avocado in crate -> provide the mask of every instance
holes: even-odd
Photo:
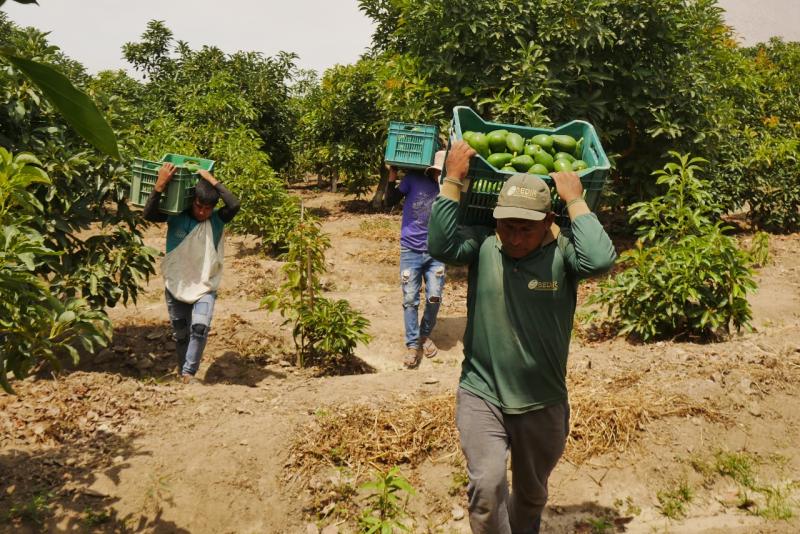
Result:
[[[425,169],[432,164],[434,156],[439,144],[438,135],[438,127],[434,125],[396,122],[392,121],[389,125],[384,161],[389,165],[409,169]]]
[[[134,158],[131,166],[133,177],[130,190],[130,203],[136,206],[143,207],[155,186],[159,168],[166,162],[173,163],[176,167],[176,171],[167,188],[162,194],[159,204],[159,211],[170,214],[179,214],[190,206],[193,198],[195,185],[200,178],[196,171],[203,169],[213,171],[215,161],[207,159],[168,153],[164,155],[160,161],[156,162],[140,158]]]
[[[584,188],[584,197],[590,209],[595,210],[599,204],[603,188],[610,171],[610,163],[600,143],[594,127],[585,121],[576,120],[554,128],[538,128],[526,126],[503,124],[485,121],[469,107],[459,106],[454,108],[449,143],[462,138],[479,153],[472,159],[468,173],[469,184],[462,196],[459,211],[459,223],[463,225],[478,225],[495,226],[495,221],[492,214],[500,190],[504,182],[515,173],[524,172],[540,176],[551,188],[553,196],[553,209],[558,215],[563,209],[563,205],[557,195],[549,172],[574,171],[579,175]],[[568,224],[568,217],[561,216],[558,220],[559,224]]]

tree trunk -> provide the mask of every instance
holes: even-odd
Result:
[[[373,197],[371,203],[372,208],[377,210],[382,208],[384,204],[384,199],[388,185],[388,170],[385,165],[381,165],[380,172],[380,180]]]
[[[331,179],[331,190],[332,194],[337,192],[338,180],[338,173],[333,173]]]

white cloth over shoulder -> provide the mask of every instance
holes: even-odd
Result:
[[[162,262],[162,272],[164,276],[166,288],[177,300],[191,304],[195,302],[204,295],[217,290],[221,280],[223,268],[224,248],[224,230],[220,240],[218,249],[214,245],[212,223],[207,219],[195,227],[183,240],[179,245],[165,256]]]

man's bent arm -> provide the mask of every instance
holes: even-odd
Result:
[[[571,244],[566,253],[566,259],[571,271],[580,278],[584,278],[608,272],[612,268],[617,256],[612,242],[594,213],[584,212],[571,220]]]
[[[221,220],[226,223],[231,221],[238,212],[240,208],[240,200],[221,183],[218,180],[214,186],[219,193],[225,205],[219,210],[218,214]]]
[[[145,220],[152,222],[167,222],[169,215],[160,211],[158,207],[161,198],[162,192],[154,189],[151,193],[143,209],[143,216]]]

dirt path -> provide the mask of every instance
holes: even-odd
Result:
[[[332,471],[319,473],[317,487],[308,489],[298,473],[286,467],[292,460],[289,444],[328,413],[349,405],[391,411],[398,403],[449,394],[454,390],[459,375],[466,292],[464,271],[450,270],[446,298],[434,336],[442,352],[415,371],[402,371],[403,335],[397,271],[399,216],[343,212],[339,195],[306,194],[306,205],[325,215],[325,230],[333,236],[326,283],[333,297],[346,298],[370,319],[373,341],[356,352],[374,373],[323,378],[287,365],[291,344],[279,317],[257,309],[261,296],[274,281],[280,263],[260,256],[249,238],[229,237],[225,278],[200,374],[206,385],[181,386],[166,378],[172,355],[160,278],[153,279],[137,306],[110,310],[116,327],[113,347],[55,381],[46,377],[20,383],[20,399],[0,395],[0,510],[15,511],[1,528],[8,532],[64,531],[234,533],[305,532],[311,520],[347,531],[353,523],[342,523],[330,508],[320,520],[318,503]],[[759,272],[760,292],[752,297],[755,331],[712,346],[672,342],[638,346],[619,340],[594,341],[579,322],[573,342],[570,367],[575,412],[573,434],[582,430],[579,421],[601,413],[615,391],[614,405],[633,411],[637,401],[646,405],[638,429],[616,448],[583,462],[562,460],[551,479],[551,503],[545,515],[543,532],[800,532],[798,496],[800,425],[797,380],[800,375],[800,271],[796,264],[800,235],[771,238],[776,262]],[[437,454],[405,472],[419,492],[412,502],[415,532],[469,532],[466,519],[456,519],[466,504],[458,454]],[[755,515],[762,494],[741,495],[742,486],[724,474],[723,464],[732,458],[749,465],[759,484],[796,517],[785,521]],[[684,518],[668,519],[661,512],[671,503],[679,507],[681,486],[691,491]],[[152,227],[147,234],[148,245],[163,248],[162,229]],[[681,399],[685,410],[678,416],[667,415],[668,399]]]

